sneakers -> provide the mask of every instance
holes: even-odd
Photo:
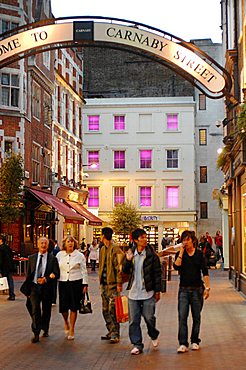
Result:
[[[199,350],[199,345],[196,343],[192,343],[191,345],[191,349],[194,350]]]
[[[110,340],[110,344],[114,344],[119,343],[120,340],[119,337],[111,337]]]
[[[183,353],[188,352],[188,347],[184,345],[179,345],[181,346],[177,349],[177,353]]]
[[[131,355],[138,355],[142,353],[142,350],[136,347],[134,347],[131,351]]]
[[[152,344],[154,348],[157,348],[159,346],[159,342],[158,338],[153,340],[152,338]]]

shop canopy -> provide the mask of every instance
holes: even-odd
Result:
[[[89,221],[89,225],[96,226],[102,226],[102,220],[92,213],[82,205],[78,203],[66,200],[66,203],[71,207],[77,211],[78,213]]]
[[[44,192],[32,189],[28,189],[30,193],[31,193],[42,203],[50,205],[51,207],[65,218],[65,222],[71,223],[75,223],[84,224],[84,219],[81,215],[81,214],[77,213],[74,208],[72,208],[65,204],[58,198],[49,193]]]

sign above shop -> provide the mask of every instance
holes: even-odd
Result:
[[[142,215],[141,218],[142,221],[156,221],[160,220],[160,217],[157,215]]]
[[[147,57],[151,56],[160,61],[164,61],[166,65],[173,69],[196,86],[211,98],[220,98],[230,91],[231,83],[230,77],[226,70],[208,55],[194,45],[165,32],[148,26],[114,18],[109,24],[105,17],[103,22],[96,22],[90,19],[91,17],[79,17],[88,20],[62,23],[59,19],[50,20],[51,24],[44,25],[38,22],[17,28],[11,31],[11,36],[5,38],[0,41],[0,68],[14,61],[29,55],[34,54],[42,49],[42,51],[49,50],[56,43],[59,47],[63,44],[67,47],[81,44],[83,46],[97,46],[110,47],[110,44],[123,45],[132,49],[136,49],[141,50]],[[102,17],[94,17],[97,19]]]

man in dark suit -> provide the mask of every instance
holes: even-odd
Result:
[[[13,254],[11,249],[6,243],[6,237],[2,235],[0,235],[0,276],[7,277],[9,288],[9,295],[8,300],[13,301],[15,300],[14,285],[13,277],[14,267]]]
[[[53,286],[60,274],[58,262],[55,256],[49,253],[48,250],[49,241],[45,236],[38,239],[38,246],[39,252],[30,256],[29,257],[26,281],[30,281],[30,295],[28,294],[29,303],[28,310],[32,318],[32,329],[34,336],[32,339],[32,343],[37,343],[39,340],[39,336],[42,329],[43,331],[43,337],[49,337],[49,325],[51,316],[51,312],[53,292]],[[42,304],[42,310],[41,307],[41,302]]]

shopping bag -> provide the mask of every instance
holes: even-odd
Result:
[[[115,305],[116,315],[116,319],[118,323],[123,323],[128,321],[128,297],[123,295],[122,296],[118,295],[120,296],[115,297]]]
[[[88,292],[85,292],[87,293],[82,295],[82,299],[80,303],[80,307],[79,312],[81,314],[85,314],[92,313],[92,306],[90,301]]]
[[[9,289],[7,278],[8,277],[1,277],[0,280],[0,290],[5,290]]]

